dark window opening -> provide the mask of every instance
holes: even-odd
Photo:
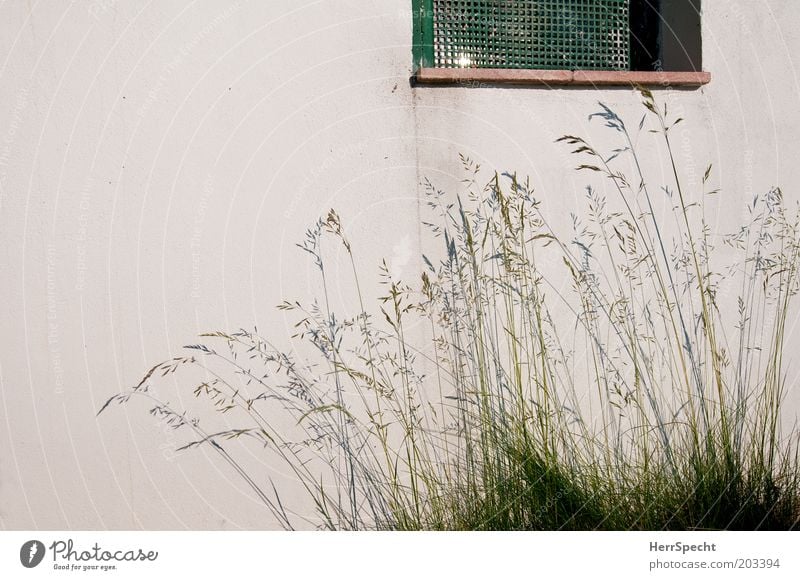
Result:
[[[700,0],[630,0],[630,24],[631,70],[648,71],[702,71],[701,19]]]
[[[654,70],[660,58],[660,34],[661,30],[660,7],[660,0],[630,0],[630,45],[631,53],[630,58],[632,70]]]

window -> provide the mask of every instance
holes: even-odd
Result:
[[[541,79],[558,84],[574,84],[582,79],[589,85],[593,78],[604,84],[635,82],[652,85],[657,79],[684,81],[675,84],[701,84],[708,81],[708,73],[701,73],[700,0],[414,0],[414,58],[419,77],[425,80],[471,78],[504,79]]]

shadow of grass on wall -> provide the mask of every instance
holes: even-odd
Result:
[[[428,227],[442,243],[437,258],[423,257],[427,269],[413,285],[393,279],[385,263],[381,271],[384,295],[372,299],[361,292],[356,254],[335,211],[316,223],[300,246],[317,266],[321,293],[308,304],[288,300],[278,307],[297,315],[296,350],[279,349],[255,330],[202,334],[204,343],[186,346],[187,355],[154,366],[135,388],[112,397],[103,407],[144,398],[153,416],[187,435],[185,448],[209,446],[246,481],[285,529],[311,525],[329,529],[543,530],[566,529],[793,529],[800,515],[797,431],[780,427],[785,393],[785,335],[798,285],[800,243],[797,213],[790,213],[778,188],[754,198],[747,207],[748,222],[729,235],[719,235],[706,220],[706,201],[714,198],[709,167],[698,190],[687,191],[677,170],[669,130],[677,124],[646,90],[640,90],[646,114],[634,131],[604,105],[596,115],[620,143],[607,155],[574,135],[561,138],[610,195],[588,188],[583,212],[572,217],[572,231],[560,233],[531,187],[513,174],[487,175],[470,159],[462,158],[467,176],[463,191],[451,196],[427,183]],[[248,472],[235,455],[243,438],[254,442],[273,460],[283,463],[316,509],[317,518],[305,518],[284,506],[282,492],[264,474]],[[217,430],[158,398],[158,380],[198,368],[203,380],[188,384],[197,398],[225,416],[225,426]],[[353,273],[355,313],[345,316],[331,310],[323,239],[339,244]],[[645,162],[634,143],[660,139],[670,182],[655,186],[645,177]],[[729,264],[718,263],[720,254],[735,256]]]

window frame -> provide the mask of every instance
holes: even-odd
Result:
[[[454,85],[481,86],[504,85],[539,86],[617,87],[638,85],[653,88],[698,88],[710,82],[711,74],[701,70],[664,70],[659,59],[654,62],[654,70],[587,70],[516,68],[454,68],[436,67],[432,62],[434,30],[433,17],[426,17],[433,0],[412,0],[413,22],[413,70],[412,83],[426,85]],[[699,0],[684,0],[697,10],[699,28]],[[670,26],[665,22],[661,22],[661,27]],[[430,44],[425,44],[425,39],[430,39]]]

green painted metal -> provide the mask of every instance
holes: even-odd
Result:
[[[413,28],[414,32],[413,44],[414,50],[414,61],[415,67],[431,67],[435,66],[434,52],[434,37],[433,0],[412,0],[412,5],[414,24]]]
[[[414,0],[415,28],[415,65],[449,68],[509,68],[587,70],[629,70],[630,64],[629,0]]]

